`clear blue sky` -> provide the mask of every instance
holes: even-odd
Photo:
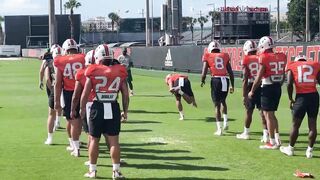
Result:
[[[75,13],[80,13],[83,20],[93,17],[100,16],[107,16],[108,13],[113,12],[118,12],[121,17],[142,17],[141,12],[142,9],[145,9],[145,0],[81,0],[77,0],[83,4],[80,8],[75,10]],[[0,0],[0,16],[11,15],[40,15],[48,13],[48,4],[49,0]],[[209,10],[213,8],[213,5],[207,5],[214,3],[216,8],[223,6],[224,0],[183,0],[183,16],[199,16],[200,9],[204,14],[207,14]],[[253,5],[261,7],[268,7],[271,5],[273,11],[275,11],[276,4],[277,0],[227,0],[227,6],[249,6]],[[161,5],[167,1],[165,0],[153,0],[154,10],[154,16],[160,16],[160,9]],[[287,10],[287,4],[288,0],[280,0],[281,13],[285,13]],[[55,0],[56,9],[56,13],[59,13],[59,4],[60,0]],[[66,3],[66,0],[62,1]],[[124,13],[128,10],[128,13]]]

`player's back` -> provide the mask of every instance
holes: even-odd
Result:
[[[270,84],[283,81],[283,75],[285,72],[285,68],[287,60],[286,55],[282,53],[275,53],[271,52],[273,53],[263,53],[259,55],[259,62],[260,64],[265,66],[265,71],[263,77],[263,84]]]
[[[257,76],[259,69],[259,57],[256,55],[248,55],[244,56],[243,60],[241,64],[242,64],[243,68],[247,68],[248,72],[247,71],[249,80],[255,80],[253,79]]]
[[[85,66],[85,55],[83,54],[72,54],[68,55],[62,56],[57,56],[54,60],[54,64],[62,73],[63,77],[63,81],[64,89],[69,91],[73,91],[75,86],[75,80],[77,71],[84,68]]]
[[[226,53],[205,53],[203,57],[203,61],[208,63],[209,69],[210,67],[211,75],[214,76],[226,76],[227,74],[227,65],[230,59],[229,55]]]
[[[296,92],[301,94],[308,93],[316,92],[317,91],[316,86],[317,81],[316,81],[318,73],[319,73],[320,69],[320,65],[318,62],[310,61],[297,61],[288,65],[288,69],[292,72],[294,79],[294,83],[296,87]]]

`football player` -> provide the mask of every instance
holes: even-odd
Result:
[[[78,54],[77,49],[77,43],[72,39],[68,39],[64,42],[62,47],[65,53],[65,56],[59,56],[54,59],[54,64],[57,69],[56,75],[55,94],[55,110],[61,110],[61,104],[60,97],[62,92],[63,94],[65,106],[63,110],[64,110],[64,115],[67,120],[67,129],[69,138],[69,142],[70,146],[66,149],[73,152],[70,153],[72,156],[79,157],[80,153],[79,137],[81,133],[81,122],[79,114],[79,104],[76,110],[76,112],[71,119],[70,113],[71,115],[71,106],[72,96],[74,91],[75,85],[75,76],[77,71],[85,67],[85,54]]]
[[[81,95],[82,92],[86,81],[86,78],[84,74],[87,67],[92,64],[94,64],[94,50],[92,50],[88,52],[85,57],[85,64],[86,68],[78,70],[75,78],[76,80],[75,89],[72,97],[71,110],[71,119],[76,113],[76,109],[80,101]],[[84,132],[88,135],[88,142],[87,146],[89,150],[90,142],[90,138],[89,133],[88,122],[90,111],[94,96],[93,92],[92,91],[89,97],[88,102],[86,105],[86,114],[85,118],[81,119],[83,120],[83,128]],[[89,165],[88,161],[87,163],[86,161],[85,165]]]
[[[127,80],[127,82],[129,86],[130,92],[130,96],[133,96],[134,95],[133,90],[133,86],[132,82],[133,80],[131,70],[131,68],[133,65],[130,55],[127,54],[127,48],[126,48],[124,49],[123,49],[122,53],[123,54],[118,57],[118,61],[122,64],[126,66],[128,75]]]
[[[124,178],[120,171],[120,152],[119,137],[121,121],[121,117],[127,119],[129,96],[126,80],[127,76],[127,71],[124,65],[115,64],[113,59],[106,44],[98,46],[95,51],[95,61],[96,65],[92,65],[86,69],[85,75],[87,78],[83,93],[82,92],[80,107],[81,116],[84,117],[85,113],[85,109],[88,97],[91,91],[94,91],[95,95],[89,118],[89,132],[92,138],[89,149],[89,157],[90,161],[89,170],[90,171],[83,176],[90,178],[95,178],[97,170],[97,161],[99,154],[99,142],[102,133],[106,137],[108,141],[113,168],[112,179]],[[121,114],[120,109],[117,99],[119,91],[121,91],[123,111]]]
[[[40,84],[39,86],[42,91],[43,87],[43,79],[45,76],[46,84],[46,90],[48,98],[49,106],[48,114],[47,127],[48,135],[45,144],[50,145],[53,143],[53,138],[54,124],[55,120],[57,117],[56,112],[54,109],[54,93],[53,89],[55,77],[55,72],[53,64],[53,57],[54,59],[52,52],[61,49],[59,45],[54,45],[41,57],[43,61],[40,68],[39,78],[40,76]]]
[[[175,95],[176,101],[176,105],[179,111],[180,119],[178,120],[184,120],[183,106],[182,105],[181,100],[181,96],[188,104],[192,104],[194,107],[198,107],[197,106],[194,96],[191,86],[191,84],[188,78],[188,76],[180,74],[176,74],[175,73],[171,74],[168,74],[165,79],[165,81],[169,88],[169,92],[170,92]]]
[[[312,158],[313,154],[313,148],[317,135],[317,120],[319,105],[319,97],[316,86],[317,83],[320,84],[320,63],[312,61],[307,61],[307,57],[300,55],[295,58],[295,62],[288,65],[287,70],[288,74],[287,75],[288,82],[287,89],[290,102],[290,107],[292,110],[292,118],[293,126],[290,135],[289,142],[289,146],[281,146],[280,149],[281,152],[289,156],[294,155],[294,146],[298,137],[299,133],[299,129],[306,113],[307,113],[308,117],[309,137],[309,144],[306,151],[306,158]],[[293,99],[293,85],[294,85],[296,93],[295,99]]]
[[[259,61],[260,65],[257,77],[255,79],[252,87],[248,95],[249,99],[253,99],[257,89],[262,83],[261,94],[261,109],[262,109],[267,122],[267,124],[269,135],[269,141],[264,145],[260,146],[261,149],[277,149],[281,144],[280,138],[279,134],[278,121],[275,115],[275,111],[277,111],[281,95],[281,87],[283,83],[285,75],[285,69],[287,58],[285,54],[281,53],[274,53],[273,50],[274,41],[269,37],[266,36],[261,38],[258,45],[259,57]]]
[[[202,59],[203,63],[201,82],[201,87],[204,86],[208,68],[210,68],[211,74],[211,96],[214,103],[215,109],[217,128],[215,135],[221,136],[223,134],[222,125],[221,112],[222,110],[224,120],[223,125],[223,129],[227,131],[228,127],[227,110],[226,98],[228,94],[228,88],[232,94],[234,90],[234,77],[230,62],[230,58],[228,54],[221,52],[221,45],[216,41],[212,41],[209,45],[206,52],[204,54]],[[231,82],[230,88],[229,86],[229,77]]]
[[[253,41],[249,40],[244,43],[243,49],[244,57],[242,61],[243,79],[242,87],[243,91],[243,101],[246,111],[244,131],[240,134],[235,135],[239,139],[249,139],[250,127],[252,121],[252,117],[253,113],[255,107],[260,110],[260,114],[262,119],[263,129],[263,135],[261,140],[266,143],[268,139],[268,133],[266,125],[266,121],[263,114],[261,110],[261,87],[258,87],[254,93],[254,95],[252,99],[248,99],[248,93],[251,89],[255,78],[256,78],[259,68],[259,64],[258,57],[256,54],[257,50],[256,49],[256,43]]]

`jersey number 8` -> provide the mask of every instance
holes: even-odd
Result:
[[[224,62],[223,58],[219,57],[216,57],[215,60],[215,68],[221,70],[219,69],[224,69]]]
[[[71,63],[67,63],[64,69],[63,75],[64,77],[68,77],[68,79],[74,79],[75,76],[77,72],[77,70],[82,69],[83,67],[82,63],[78,62],[77,62],[70,64]]]

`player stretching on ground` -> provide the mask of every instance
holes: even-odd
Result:
[[[175,95],[176,100],[176,104],[179,111],[180,119],[178,120],[184,120],[183,105],[182,107],[181,99],[181,95],[185,101],[189,104],[191,104],[191,102],[194,107],[198,107],[197,106],[194,96],[191,86],[191,84],[188,78],[188,76],[179,74],[168,74],[166,77],[165,81],[169,88],[169,90],[171,93]]]
[[[126,80],[127,76],[127,70],[123,65],[117,64],[113,64],[113,59],[109,54],[109,50],[107,45],[99,45],[95,51],[95,63],[98,65],[92,65],[86,70],[85,75],[87,78],[84,90],[81,97],[81,116],[84,116],[85,112],[85,108],[90,91],[94,91],[96,96],[91,107],[89,122],[89,132],[92,137],[89,149],[89,157],[90,161],[89,170],[90,171],[83,176],[90,178],[95,178],[97,171],[97,161],[99,154],[99,142],[102,133],[106,137],[107,137],[110,150],[110,156],[112,161],[113,169],[112,178],[115,179],[123,178],[123,177],[120,171],[120,152],[119,137],[121,122],[121,116],[125,119],[127,119],[129,96]],[[123,112],[121,115],[119,106],[117,99],[119,91],[121,91],[122,99]]]
[[[55,95],[55,110],[61,110],[61,106],[60,97],[62,92],[63,94],[65,105],[64,110],[64,114],[67,120],[67,129],[69,138],[69,142],[70,146],[66,149],[73,152],[71,152],[71,156],[80,157],[80,152],[79,137],[81,133],[81,129],[82,123],[80,119],[78,111],[79,111],[79,104],[76,109],[76,113],[74,114],[72,119],[70,115],[71,113],[71,106],[72,96],[74,91],[75,85],[75,76],[78,70],[84,68],[85,60],[85,54],[78,54],[78,48],[76,42],[72,39],[68,39],[64,42],[62,47],[65,53],[65,56],[60,56],[54,59],[54,64],[57,68],[56,76]]]
[[[212,75],[211,82],[211,96],[215,106],[216,121],[217,125],[217,130],[214,134],[221,136],[223,133],[222,126],[221,111],[222,109],[224,122],[223,125],[223,129],[226,130],[228,129],[227,114],[227,109],[226,98],[228,94],[228,87],[232,94],[234,90],[234,77],[232,69],[230,63],[230,56],[226,53],[221,52],[220,44],[216,41],[214,41],[209,44],[207,51],[204,54],[202,59],[203,63],[201,82],[201,87],[205,86],[204,85],[208,69],[209,67]],[[229,86],[229,83],[228,75],[229,75],[231,83],[230,89]]]
[[[285,54],[281,53],[273,53],[273,40],[269,37],[265,36],[260,39],[258,47],[259,55],[259,61],[260,65],[257,78],[255,80],[251,90],[247,96],[252,99],[257,88],[262,84],[261,95],[261,109],[262,109],[267,122],[270,140],[264,145],[260,146],[261,149],[277,149],[281,144],[279,133],[278,121],[275,115],[275,111],[277,111],[281,95],[281,87],[283,83],[285,74],[285,68],[287,59]]]
[[[264,117],[263,113],[261,110],[261,87],[258,87],[254,93],[254,95],[252,99],[248,99],[248,93],[251,89],[255,78],[256,78],[259,68],[259,62],[258,57],[256,54],[256,43],[250,40],[245,42],[243,49],[244,55],[245,55],[242,62],[243,76],[243,82],[242,86],[243,90],[243,102],[246,109],[246,114],[245,121],[244,132],[235,136],[239,139],[249,139],[250,127],[252,121],[252,117],[253,113],[255,107],[260,110],[261,120],[262,118],[263,130],[263,135],[261,141],[266,143],[268,139],[268,133],[266,125],[266,121]]]
[[[307,113],[308,117],[309,137],[309,145],[306,151],[306,158],[312,158],[313,147],[316,140],[317,134],[317,120],[319,105],[319,96],[316,87],[316,83],[320,84],[320,63],[312,61],[307,61],[305,56],[300,55],[295,58],[295,62],[291,63],[287,68],[288,74],[288,84],[287,89],[290,102],[290,107],[292,111],[293,118],[292,119],[293,125],[290,136],[289,140],[289,144],[287,147],[281,146],[280,149],[281,152],[289,156],[294,155],[294,146],[298,137],[299,133],[299,129],[306,113]],[[293,100],[293,84],[295,85],[296,95],[295,100]]]

